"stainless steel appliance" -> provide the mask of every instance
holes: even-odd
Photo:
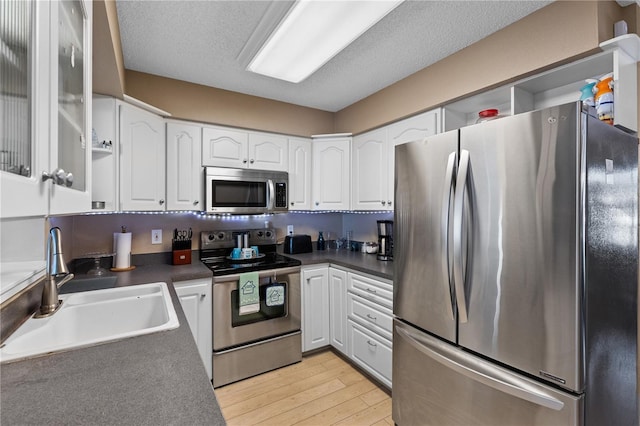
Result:
[[[638,139],[598,120],[578,102],[479,124],[396,147],[396,177],[393,381],[393,419],[399,426],[415,424],[538,425],[637,425],[637,293],[638,243],[637,239]]]
[[[214,167],[205,167],[205,189],[206,213],[215,213],[258,214],[264,213],[287,212],[288,208],[287,196],[288,173],[284,172]]]
[[[274,229],[257,229],[253,230],[224,230],[201,232],[200,260],[213,271],[213,386],[217,387],[296,362],[301,361],[301,322],[300,261],[276,253],[276,233]],[[259,272],[260,308],[256,313],[240,315],[238,287],[242,272]],[[260,257],[252,259],[231,259],[231,252],[239,240],[247,243],[243,245],[257,246]],[[267,295],[270,286],[284,287],[284,303],[269,303]]]
[[[393,221],[385,220],[377,220],[378,234],[378,252],[377,256],[378,260],[382,260],[386,261],[393,260]]]

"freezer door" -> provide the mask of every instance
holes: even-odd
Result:
[[[565,426],[582,424],[583,396],[566,393],[488,362],[418,330],[396,319],[394,323],[393,384],[392,419],[398,426],[419,425],[488,425],[492,426],[509,425],[561,425]]]
[[[467,174],[458,178],[456,200],[456,214],[462,210],[464,219],[454,224],[454,246],[463,258],[457,270],[456,292],[460,306],[459,345],[510,366],[577,392],[584,390],[579,306],[581,302],[578,239],[579,113],[576,103],[501,119],[460,129],[461,172],[465,156],[468,160]]]
[[[455,310],[453,306],[450,264],[450,233],[448,224],[453,203],[453,185],[457,161],[458,132],[454,131],[427,138],[423,140],[395,146],[395,208],[394,265],[395,269],[394,284],[394,314],[449,341],[456,341]]]

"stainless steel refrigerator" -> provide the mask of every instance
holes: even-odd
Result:
[[[394,281],[393,420],[399,425],[638,425],[637,363],[638,175],[638,139],[591,116],[578,102],[481,123],[396,147]]]

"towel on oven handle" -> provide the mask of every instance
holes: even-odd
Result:
[[[244,315],[259,312],[260,308],[260,301],[259,276],[258,272],[241,273],[238,285],[239,303],[239,315]]]

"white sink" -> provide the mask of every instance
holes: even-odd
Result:
[[[13,360],[112,341],[177,328],[179,323],[166,283],[159,282],[134,286],[114,288],[60,295],[59,299],[63,301],[62,305],[56,313],[47,318],[30,318],[14,333],[6,341],[0,351],[0,362]]]

